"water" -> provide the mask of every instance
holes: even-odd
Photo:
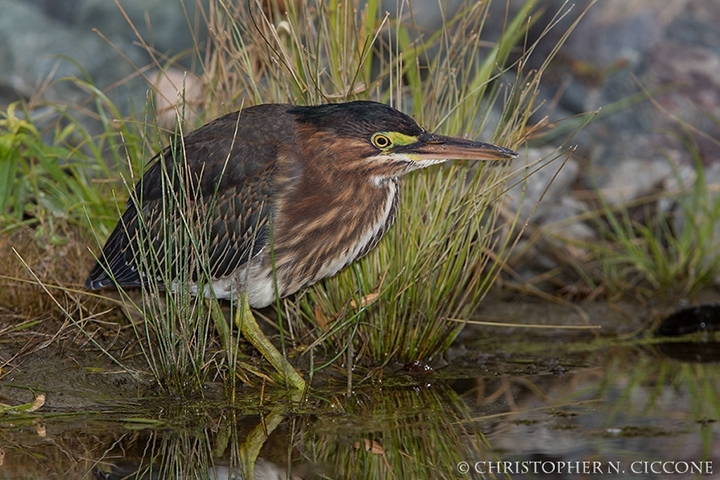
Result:
[[[513,330],[481,337],[470,328],[448,356],[449,363],[428,373],[394,367],[366,379],[359,373],[349,394],[345,383],[317,377],[307,399],[292,398],[285,394],[241,390],[239,400],[232,406],[209,388],[208,397],[220,400],[185,400],[150,396],[108,369],[91,370],[60,350],[34,362],[35,373],[6,375],[0,388],[1,402],[31,401],[42,389],[32,387],[34,377],[43,387],[49,403],[36,412],[0,415],[2,455],[0,478],[119,478],[140,468],[145,478],[243,478],[239,472],[254,468],[256,478],[418,478],[659,479],[720,478],[720,366],[717,334],[707,333],[679,339],[659,339],[641,335],[598,336],[589,332],[571,334],[547,330],[537,334]],[[53,375],[64,380],[53,386],[49,379]],[[86,353],[84,362],[99,358]],[[112,391],[125,391],[121,399]],[[51,361],[56,354],[65,361]]]

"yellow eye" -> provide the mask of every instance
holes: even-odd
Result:
[[[383,149],[388,148],[392,143],[391,139],[387,135],[380,133],[376,133],[371,137],[371,141],[376,148]]]

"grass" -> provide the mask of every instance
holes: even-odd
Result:
[[[432,37],[412,37],[413,24],[390,20],[372,0],[359,12],[354,3],[328,2],[313,7],[290,1],[287,16],[266,15],[256,1],[233,7],[219,0],[211,1],[205,15],[212,34],[206,56],[196,52],[202,63],[207,90],[203,120],[257,102],[317,103],[365,98],[384,101],[412,114],[425,128],[442,133],[487,139],[514,149],[535,132],[528,125],[543,72],[556,49],[538,71],[525,72],[524,65],[534,46],[526,45],[520,53],[512,50],[524,36],[537,2],[529,0],[515,18],[507,18],[502,36],[495,44],[485,44],[479,35],[487,15],[487,4],[471,3]],[[338,360],[340,354],[349,371],[355,363],[378,365],[393,360],[429,360],[446,350],[463,325],[455,320],[467,318],[489,290],[515,240],[511,228],[501,228],[498,217],[507,169],[468,165],[451,165],[405,178],[398,221],[378,247],[362,261],[295,297],[277,302],[272,321],[277,325],[283,352],[297,346],[312,366],[310,374]],[[23,222],[37,226],[72,225],[84,235],[96,235],[98,247],[118,218],[127,194],[139,177],[144,162],[165,143],[149,115],[141,122],[124,121],[105,96],[87,80],[78,80],[92,95],[97,116],[105,126],[105,133],[93,138],[67,115],[67,126],[56,133],[52,148],[45,145],[32,125],[8,110],[2,132],[14,160],[2,175],[13,191],[2,199],[14,223],[6,223],[8,230]],[[209,319],[217,305],[193,298],[187,288],[166,290],[154,282],[138,300],[131,292],[121,292],[121,303],[127,311],[138,311],[144,322],[130,322],[151,371],[167,391],[178,394],[200,394],[205,380],[220,375],[233,385],[237,378],[252,383],[248,370],[269,381],[262,369],[240,357],[236,332]],[[178,272],[203,279],[202,244],[191,192],[167,196],[165,225],[182,225],[177,251],[156,252],[149,247],[140,253],[146,269],[160,275],[163,284],[172,284]],[[29,215],[19,210],[34,202],[43,208]],[[497,127],[490,113],[502,104],[502,115]],[[61,203],[55,209],[41,200],[46,197]],[[94,316],[81,305],[80,315]],[[168,268],[177,259],[179,269]]]
[[[18,117],[17,110],[18,104],[11,104],[6,111],[1,113],[0,128],[0,156],[3,160],[0,164],[0,218],[3,231],[13,231],[23,225],[32,226],[36,231],[38,237],[46,236],[49,243],[60,243],[64,240],[54,232],[55,223],[73,226],[85,225],[84,205],[93,206],[102,205],[103,190],[92,187],[90,177],[104,166],[96,160],[76,154],[72,149],[64,146],[75,129],[75,124],[70,124],[63,128],[57,127],[53,134],[52,145],[43,143],[40,133],[30,121],[28,111]],[[93,211],[88,213],[95,216],[98,212]],[[100,174],[109,172],[104,169]]]
[[[196,278],[198,291],[203,291],[209,280],[209,255],[205,247],[207,240],[204,236],[208,213],[201,210],[204,204],[199,198],[200,190],[195,188],[191,173],[181,153],[159,158],[161,175],[160,216],[138,215],[138,247],[134,254],[140,261],[141,268],[149,278],[147,287],[142,289],[141,302],[137,305],[124,289],[119,288],[126,308],[139,310],[145,321],[133,326],[151,370],[167,391],[188,395],[199,394],[208,377],[207,356],[214,334],[214,324],[212,320],[212,309],[215,304],[191,293],[190,284]],[[142,211],[142,192],[132,192],[130,200],[138,211]],[[230,345],[231,340],[225,337],[225,351],[234,362],[237,345]],[[165,242],[165,248],[159,248],[152,240],[156,233],[172,241]],[[173,152],[181,152],[179,145]],[[222,334],[228,329],[218,328]],[[228,375],[233,381],[235,375]]]
[[[492,106],[504,102],[503,120],[490,139],[502,145],[515,146],[521,141],[534,101],[541,72],[528,73],[522,87],[513,88],[504,77],[512,48],[524,34],[528,17],[536,2],[527,2],[522,12],[508,21],[500,41],[487,47],[478,34],[487,16],[486,5],[471,4],[433,36],[412,41],[408,26],[382,15],[376,2],[368,2],[363,12],[356,12],[353,3],[332,2],[314,7],[293,3],[285,20],[276,24],[256,10],[223,11],[212,31],[225,32],[209,65],[222,65],[211,86],[211,93],[225,99],[246,90],[245,98],[306,103],[367,98],[388,102],[410,113],[427,128],[449,134],[465,134],[474,138],[489,124]],[[346,363],[382,364],[390,360],[429,360],[446,349],[463,325],[446,321],[450,317],[466,318],[487,292],[513,239],[495,223],[506,170],[468,166],[450,166],[405,178],[398,221],[375,250],[355,265],[298,296],[277,303],[279,333],[291,340],[301,338],[310,349],[324,344],[332,362],[342,356]],[[515,65],[521,76],[524,55]],[[427,53],[434,47],[440,50],[435,56]]]
[[[694,175],[689,181],[684,179],[672,160],[667,159],[674,171],[676,188],[672,191],[647,196],[628,204],[612,205],[604,199],[601,192],[597,190],[600,206],[595,223],[601,236],[600,240],[585,245],[592,253],[591,259],[598,267],[589,270],[597,276],[589,281],[604,286],[613,296],[631,292],[648,298],[667,292],[673,297],[685,297],[713,284],[720,271],[720,254],[718,250],[718,234],[720,230],[720,196],[717,192],[717,186],[708,184],[702,159],[694,142],[684,142],[693,162]]]

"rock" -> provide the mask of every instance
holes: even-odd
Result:
[[[605,0],[592,6],[561,50],[556,61],[545,74],[543,89],[545,104],[534,118],[538,119],[547,115],[550,121],[558,121],[587,112],[598,111],[598,115],[572,139],[579,144],[578,155],[587,159],[581,175],[585,187],[614,188],[621,175],[614,173],[629,159],[651,167],[653,172],[666,167],[660,164],[669,157],[679,164],[693,164],[693,159],[684,142],[696,142],[706,162],[720,161],[720,147],[711,139],[720,137],[720,128],[716,120],[720,115],[720,35],[716,26],[720,23],[720,4],[700,0],[641,0],[628,3],[622,0]],[[545,59],[541,53],[556,43],[563,27],[551,32],[538,48],[539,55],[529,63],[536,66]],[[589,2],[576,2],[576,9],[565,22],[575,19]],[[549,1],[546,15],[553,15],[559,7],[559,1]],[[641,196],[647,189],[639,186],[631,189]],[[537,28],[544,28],[548,21],[537,22]],[[644,174],[633,178],[645,184]],[[623,195],[629,201],[632,195]]]
[[[514,178],[509,180],[510,185],[517,183],[510,188],[505,197],[506,206],[512,216],[519,209],[519,226],[525,225],[529,218],[530,223],[525,232],[527,240],[520,241],[515,252],[511,254],[509,264],[517,274],[527,279],[533,278],[542,272],[551,270],[564,265],[572,258],[578,258],[587,253],[583,248],[567,242],[567,240],[587,240],[596,237],[596,233],[590,226],[579,220],[579,216],[589,210],[589,206],[571,196],[573,186],[577,182],[580,171],[579,165],[573,158],[567,158],[568,153],[563,153],[551,148],[529,149],[526,155],[521,152],[521,157],[514,160],[510,170],[517,172]],[[559,257],[558,252],[562,252],[562,258]]]
[[[151,63],[151,59],[143,47],[137,44],[140,40],[137,34],[150,46],[161,61],[183,53],[180,63],[186,68],[191,68],[193,64],[193,53],[197,51],[204,52],[204,39],[207,35],[206,25],[197,6],[197,0],[119,0],[121,11],[114,1],[102,0],[79,0],[76,25],[82,31],[88,32],[96,29],[112,42],[120,46],[123,53],[134,50],[146,60],[137,65],[142,66]],[[202,0],[202,8],[207,12],[208,0]],[[196,47],[194,38],[200,39],[201,45]],[[199,30],[193,35],[196,25]],[[125,14],[132,24],[128,24]]]
[[[609,205],[617,205],[624,204],[643,196],[656,192],[668,178],[673,177],[673,169],[666,159],[659,158],[655,160],[650,160],[631,158],[627,158],[613,169],[608,175],[608,179],[600,190],[600,194]]]
[[[168,130],[173,130],[177,122],[177,119],[181,117],[183,121],[183,130],[188,131],[194,127],[199,114],[199,110],[203,102],[203,86],[201,80],[191,73],[172,67],[162,72],[156,72],[150,76],[155,79],[154,88],[154,104],[159,127]]]
[[[578,220],[581,215],[589,211],[589,206],[585,203],[570,196],[564,196],[561,200],[548,214],[543,220],[543,228],[548,232],[555,236],[573,240],[586,240],[598,237],[596,231],[585,223]]]
[[[75,21],[76,11],[77,6],[80,0],[26,0],[26,2],[33,4],[43,12],[50,19],[70,25]]]
[[[149,85],[138,71],[153,62],[146,50],[137,45],[138,40],[133,30],[114,2],[103,0],[33,0],[29,2],[17,0],[0,0],[0,8],[3,13],[0,17],[0,108],[6,108],[9,103],[21,99],[33,98],[33,105],[42,105],[44,101],[50,104],[68,107],[67,112],[77,119],[91,135],[101,133],[104,129],[95,116],[87,113],[87,105],[92,102],[92,90],[81,83],[87,81],[93,87],[104,92],[123,117],[144,112]],[[121,4],[145,40],[154,48],[163,68],[167,59],[161,55],[174,56],[186,50],[195,51],[190,27],[180,2],[133,0],[121,0]],[[57,120],[59,116],[43,111],[41,115],[33,115],[40,123],[41,128]],[[186,0],[190,21],[195,22],[197,0]],[[102,33],[107,39],[103,39],[93,28]]]
[[[520,219],[523,223],[529,218],[535,223],[542,224],[544,219],[549,216],[554,209],[562,203],[562,199],[569,194],[579,172],[579,165],[572,159],[565,160],[565,156],[552,148],[530,149],[526,152],[520,152],[520,157],[512,161],[509,172],[514,172],[514,177],[509,181],[512,186],[505,196],[507,206],[513,212],[520,211]]]
[[[133,68],[125,62],[119,61],[117,55],[95,34],[78,32],[61,23],[53,21],[31,6],[12,0],[0,0],[0,10],[4,11],[0,19],[0,51],[8,51],[8,55],[3,57],[3,72],[12,72],[9,76],[3,75],[2,82],[12,85],[12,91],[5,92],[3,109],[9,102],[26,96],[30,93],[41,96],[51,102],[60,104],[79,105],[88,98],[87,89],[76,82],[58,79],[72,78],[89,79],[97,88],[104,89],[124,78],[132,76]],[[107,94],[123,113],[129,114],[132,106],[144,106],[144,83],[137,78],[108,90]]]

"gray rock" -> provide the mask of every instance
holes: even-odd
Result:
[[[0,109],[19,99],[32,97],[36,104],[48,103],[68,107],[68,111],[92,134],[102,132],[102,127],[92,115],[87,115],[87,107],[92,98],[91,89],[72,79],[84,81],[104,92],[123,117],[144,112],[149,85],[138,72],[152,63],[151,56],[141,47],[131,26],[113,1],[101,0],[35,0],[28,2],[21,0],[0,0],[0,8],[3,13],[0,17]],[[175,56],[185,51],[195,51],[191,29],[180,1],[147,0],[121,0],[121,4],[130,19],[148,44],[155,49],[162,67],[167,59],[162,55]],[[33,115],[43,126],[58,119],[44,110]],[[194,23],[198,14],[196,0],[186,0],[189,21]],[[192,61],[189,54],[185,58],[189,66]],[[205,26],[203,21],[198,21],[197,25]]]
[[[67,79],[77,78],[90,81],[95,86],[106,91],[108,96],[125,116],[138,107],[143,108],[145,84],[139,78],[108,88],[124,78],[131,78],[134,70],[129,64],[119,59],[117,54],[95,34],[79,32],[61,23],[55,22],[33,7],[14,0],[0,0],[0,10],[4,11],[0,19],[0,51],[7,51],[8,55],[2,57],[3,72],[13,72],[0,76],[0,82],[11,87],[2,100],[4,104],[32,93],[53,103],[64,105],[79,105],[90,97],[84,86]],[[78,112],[78,116],[87,121],[89,128],[91,121]]]
[[[565,46],[563,55],[581,61],[591,62],[593,67],[601,71],[615,66],[620,62],[629,67],[637,65],[642,61],[643,56],[650,52],[663,38],[663,26],[682,11],[677,0],[635,0],[631,3],[624,0],[604,0],[594,5],[580,23],[577,30]],[[582,9],[589,2],[577,2],[578,10]],[[587,105],[584,109],[594,109],[598,106]]]
[[[589,188],[615,184],[620,176],[613,172],[629,159],[657,166],[669,157],[679,164],[692,164],[692,157],[683,143],[689,140],[698,143],[702,156],[711,162],[720,160],[720,147],[711,139],[720,137],[720,128],[716,120],[720,115],[720,66],[720,3],[701,0],[641,0],[630,2],[619,0],[605,0],[594,5],[582,20],[561,51],[555,64],[546,72],[543,90],[547,105],[539,110],[536,119],[546,115],[552,122],[590,111],[599,111],[597,117],[572,139],[579,144],[578,154],[594,168],[582,172],[583,183]],[[548,36],[537,51],[542,52],[545,44],[554,44],[563,29],[559,28]],[[576,2],[577,10],[569,16],[574,20],[588,2]],[[558,1],[547,1],[549,16],[558,9]],[[640,174],[633,178],[642,183],[647,183]],[[635,191],[641,195],[646,189],[640,185]],[[538,29],[547,24],[541,20]],[[540,54],[535,62],[544,58]]]
[[[570,196],[564,196],[554,207],[543,220],[542,226],[547,232],[565,239],[585,240],[597,238],[597,234],[595,230],[579,219],[581,215],[589,211],[589,206],[585,203]]]
[[[511,255],[510,263],[515,271],[524,278],[533,278],[541,272],[554,269],[567,263],[568,259],[578,257],[585,253],[581,248],[567,243],[566,240],[586,240],[597,237],[595,231],[578,217],[590,209],[587,205],[571,196],[573,185],[577,182],[580,171],[579,165],[573,158],[567,158],[568,153],[559,152],[553,148],[531,149],[512,162],[511,170],[517,173],[509,182],[512,186],[505,196],[505,204],[512,215],[519,211],[518,223],[520,227],[530,220],[526,232],[535,239],[518,242],[517,251]],[[563,252],[563,259],[558,259],[558,252]],[[539,229],[542,234],[536,237]]]
[[[510,181],[511,186],[505,197],[506,204],[513,213],[519,211],[521,221],[531,220],[535,223],[542,224],[546,217],[551,216],[551,212],[562,203],[562,199],[570,193],[572,185],[577,179],[579,168],[578,164],[572,159],[566,159],[566,154],[561,153],[552,148],[530,149],[521,153],[520,157],[512,162],[509,170],[515,174]]]
[[[151,60],[144,48],[138,44],[140,40],[135,32],[136,29],[142,40],[154,49],[160,59],[173,57],[185,53],[180,58],[181,64],[190,69],[193,64],[193,52],[197,51],[192,32],[197,26],[198,30],[195,38],[200,41],[199,51],[204,51],[203,45],[207,34],[206,25],[197,6],[197,0],[119,0],[122,12],[114,1],[102,0],[79,0],[76,24],[81,31],[90,31],[96,29],[111,41],[118,44],[124,53],[134,50],[146,60],[140,66],[147,64]],[[203,9],[207,11],[207,0],[203,0]],[[125,19],[126,14],[132,26]]]
[[[609,175],[607,180],[600,190],[600,194],[609,205],[617,205],[624,204],[643,196],[651,194],[673,176],[673,169],[666,159],[660,158],[653,160],[626,158],[623,162],[618,164]]]
[[[74,23],[76,15],[76,9],[80,0],[25,0],[26,2],[34,5],[42,11],[46,16],[55,21],[61,22],[69,25]]]

